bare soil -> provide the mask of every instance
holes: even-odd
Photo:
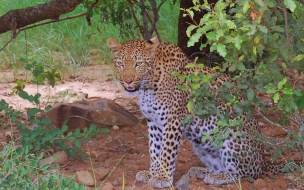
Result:
[[[73,102],[79,100],[87,100],[99,98],[107,98],[113,100],[132,113],[141,120],[141,124],[131,127],[120,126],[119,129],[112,128],[110,133],[97,135],[94,139],[84,144],[82,148],[90,157],[85,160],[70,160],[60,168],[62,173],[66,175],[73,175],[78,171],[91,171],[97,168],[108,168],[111,172],[107,179],[97,181],[97,187],[103,188],[105,183],[110,183],[113,189],[122,189],[123,184],[125,189],[152,189],[151,185],[146,185],[135,181],[135,175],[140,170],[148,169],[149,165],[148,136],[147,126],[141,113],[138,106],[136,97],[129,97],[125,95],[118,82],[113,79],[114,75],[110,67],[106,65],[94,65],[83,68],[78,68],[81,70],[80,77],[69,78],[57,84],[55,88],[51,88],[46,85],[39,86],[32,84],[27,84],[25,90],[30,94],[41,93],[42,104],[53,104],[56,102]],[[276,190],[285,189],[301,189],[301,186],[294,176],[274,175],[269,174],[268,176],[263,176],[258,180],[253,183],[246,179],[237,184],[223,185],[219,187],[207,185],[201,179],[192,179],[189,188],[194,190],[205,189],[213,190],[222,189],[272,189]],[[0,99],[3,99],[18,110],[25,111],[34,105],[22,99],[16,95],[10,95],[12,88],[17,84],[13,81],[17,78],[26,78],[25,72],[21,71],[13,76],[10,71],[2,73],[2,79],[0,79]],[[176,168],[176,172],[174,178],[175,182],[193,166],[203,166],[192,150],[190,143],[183,139],[180,148]],[[285,132],[277,134],[278,129],[270,125],[266,125],[262,118],[260,122],[263,133],[267,136],[274,136],[277,138],[285,138]],[[5,131],[10,131],[10,128],[3,125],[0,129],[0,139],[3,145],[7,142],[4,136]],[[285,155],[289,158],[299,157],[299,153],[287,152]],[[88,189],[93,189],[93,187],[88,187]]]

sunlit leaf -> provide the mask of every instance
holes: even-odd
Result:
[[[282,89],[282,87],[286,84],[287,80],[287,78],[283,78],[278,84],[278,90]]]
[[[237,49],[240,50],[241,46],[241,45],[243,41],[242,37],[239,35],[238,34],[235,38],[235,43],[234,44]],[[244,55],[243,56],[244,58]]]
[[[278,92],[276,92],[273,97],[274,103],[278,103],[278,101],[280,98],[280,96]]]
[[[284,0],[284,4],[286,7],[287,8],[292,12],[294,12],[295,8],[297,7],[295,1],[293,0]]]
[[[217,52],[223,57],[225,57],[227,53],[226,48],[226,46],[225,45],[220,43],[221,44],[217,44]]]

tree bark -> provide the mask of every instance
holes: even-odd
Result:
[[[184,12],[181,9],[180,13],[178,25],[178,45],[189,58],[202,57],[204,56],[203,52],[208,53],[209,53],[209,48],[208,46],[202,50],[200,50],[200,45],[206,43],[207,39],[204,35],[201,37],[199,42],[194,44],[195,45],[191,47],[187,47],[187,45],[189,38],[186,34],[186,31],[189,25],[189,24],[193,24],[193,22],[189,16],[183,17]],[[180,0],[180,8],[182,9],[186,9],[191,7],[194,6],[193,2],[190,0]],[[195,12],[194,15],[194,22],[199,23],[201,18],[206,14],[205,10],[200,12]],[[209,5],[210,4],[214,4],[219,0],[208,0]],[[201,0],[202,5],[204,3],[203,0]]]
[[[21,9],[12,10],[8,12],[4,15],[0,17],[0,34],[12,30],[14,35],[14,32],[18,29],[37,22],[48,19],[59,19],[60,15],[63,14],[70,12],[76,8],[76,6],[83,2],[83,0],[52,0],[50,2],[29,7]]]

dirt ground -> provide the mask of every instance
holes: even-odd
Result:
[[[152,189],[151,186],[140,183],[135,181],[135,175],[140,170],[148,169],[149,165],[148,136],[147,127],[141,114],[138,106],[136,97],[129,97],[125,95],[118,82],[113,79],[114,74],[109,66],[92,65],[81,69],[80,77],[69,78],[56,85],[55,89],[44,86],[40,86],[37,90],[37,86],[32,84],[27,85],[25,89],[29,94],[35,94],[37,91],[42,94],[42,104],[52,104],[56,102],[71,102],[84,99],[88,100],[99,98],[107,98],[113,100],[132,113],[142,122],[136,126],[130,127],[121,126],[117,129],[111,128],[111,132],[106,134],[99,134],[92,140],[83,145],[82,149],[88,153],[90,159],[82,160],[69,160],[65,165],[61,165],[61,172],[68,175],[74,174],[78,171],[91,171],[97,168],[107,168],[111,171],[106,180],[99,180],[97,186],[103,188],[102,184],[111,184],[112,189],[122,189],[123,184],[125,189]],[[223,185],[219,187],[206,185],[203,180],[197,179],[192,179],[189,188],[195,190],[201,190],[206,189],[210,190],[227,189],[272,189],[276,190],[285,189],[301,189],[301,186],[294,176],[278,175],[263,176],[254,182],[250,182],[245,178],[239,184]],[[25,73],[21,71],[14,76],[9,72],[2,72],[2,79],[0,79],[0,98],[5,100],[18,110],[23,111],[32,106],[31,103],[25,101],[15,95],[10,95],[12,89],[15,85],[14,78],[25,78]],[[199,160],[194,153],[190,144],[183,138],[179,152],[174,179],[174,183],[193,166],[202,166]],[[278,129],[266,124],[261,120],[260,122],[263,133],[270,136],[274,130],[277,133]],[[288,157],[293,158],[299,156],[299,153],[288,152]],[[2,133],[0,137],[1,142],[5,143],[3,132],[10,129],[3,129]],[[280,138],[284,137],[285,133],[277,134]],[[262,186],[258,185],[262,180]],[[88,189],[93,189],[93,187],[88,187]]]

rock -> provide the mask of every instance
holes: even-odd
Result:
[[[260,179],[255,180],[254,182],[254,186],[256,189],[260,189],[267,188],[267,184],[266,184],[265,180],[258,178]]]
[[[52,155],[53,158],[57,158],[56,163],[60,164],[61,165],[66,164],[68,162],[68,158],[67,154],[63,151],[59,151]]]
[[[287,135],[287,132],[282,129],[278,127],[272,127],[274,128],[270,128],[265,131],[265,134],[269,136],[275,137],[276,136],[280,136]]]
[[[105,183],[101,188],[101,190],[113,190],[114,188],[112,184],[110,183]]]
[[[79,171],[77,172],[76,173],[76,181],[80,184],[84,184],[88,186],[93,186],[95,185],[94,180],[90,172],[86,171]]]
[[[83,101],[71,103],[60,103],[56,104],[49,110],[45,113],[43,117],[51,118],[53,126],[60,128],[66,120],[69,127],[69,131],[72,131],[78,128],[82,129],[91,125],[89,124],[94,124],[98,127],[109,127],[109,125],[121,124],[128,126],[133,126],[138,123],[138,119],[132,114],[111,100],[105,99],[100,99],[92,101]]]
[[[112,130],[117,131],[115,130],[119,130],[119,127],[117,125],[113,125],[115,126],[112,126]]]
[[[97,180],[101,180],[105,178],[109,173],[110,172],[109,169],[101,168],[96,168],[98,169],[94,169],[95,175]]]
[[[276,181],[275,179],[274,186],[275,186],[285,189],[287,186],[286,180],[282,179],[277,179]]]
[[[118,186],[119,184],[119,182],[115,179],[112,183],[113,186]]]
[[[42,159],[39,163],[44,165],[45,164],[50,164],[55,161],[55,157],[56,159],[57,157],[56,162],[57,163],[61,165],[66,164],[68,162],[68,158],[67,154],[63,151],[58,151],[60,152],[57,152],[50,157],[48,157],[44,159]]]

